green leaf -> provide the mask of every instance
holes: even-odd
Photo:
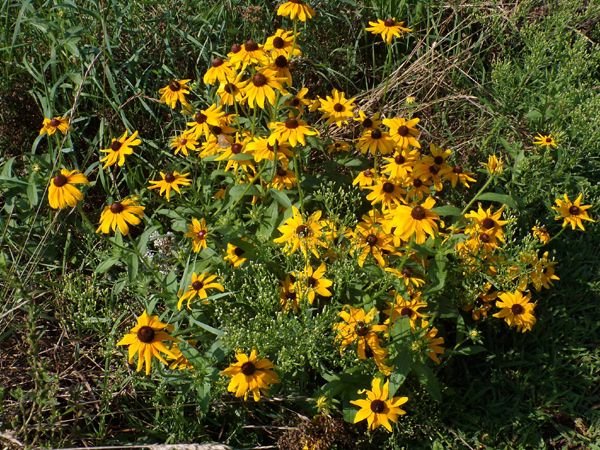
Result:
[[[478,345],[471,345],[469,346],[465,346],[454,352],[456,354],[467,355],[467,356],[481,353],[487,351],[487,350],[484,346]]]
[[[487,193],[483,193],[476,197],[476,200],[492,201],[504,204],[508,206],[513,209],[518,209],[517,203],[515,201],[510,195],[489,192]]]
[[[116,265],[120,264],[120,260],[119,257],[112,256],[100,263],[95,270],[95,273],[99,273],[99,274],[107,272],[109,269]]]
[[[139,269],[139,260],[137,254],[133,253],[131,253],[128,258],[127,261],[128,272],[129,280],[130,282],[134,282],[137,277]]]
[[[446,205],[438,207],[432,209],[432,213],[433,212],[441,216],[461,216],[461,210],[457,207],[449,205]]]
[[[288,196],[283,192],[278,190],[272,189],[269,190],[269,191],[271,195],[278,203],[286,208],[286,209],[291,207],[292,203]]]
[[[358,411],[358,409],[352,408],[344,408],[343,411],[343,420],[349,423],[354,423],[354,419]]]
[[[433,371],[427,366],[423,364],[419,364],[414,367],[414,370],[418,377],[419,381],[424,387],[432,398],[440,403],[442,401],[441,388],[439,382],[436,377]]]

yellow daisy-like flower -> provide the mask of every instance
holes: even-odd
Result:
[[[284,17],[288,17],[292,20],[300,20],[301,22],[305,22],[315,16],[315,12],[313,8],[312,8],[302,0],[289,0],[278,7],[277,11],[277,15]]]
[[[533,266],[530,274],[531,282],[537,292],[541,291],[542,287],[547,289],[551,288],[553,281],[561,279],[555,274],[555,267],[557,263],[548,259],[549,253],[547,250],[538,260],[537,256],[533,262],[532,260]]]
[[[544,135],[538,133],[533,142],[534,145],[542,147],[550,147],[557,148],[558,144],[556,139],[552,134]]]
[[[589,217],[587,210],[593,206],[591,205],[582,205],[581,202],[584,195],[580,193],[572,203],[566,194],[564,194],[564,200],[559,198],[555,200],[556,205],[551,208],[561,215],[555,216],[555,220],[559,220],[563,219],[563,228],[570,224],[574,231],[577,227],[584,231],[583,221],[595,222],[596,221]]]
[[[247,261],[247,258],[243,257],[245,253],[244,249],[228,242],[226,253],[224,260],[229,262],[235,268],[240,267],[243,263]]]
[[[149,189],[160,189],[159,196],[164,194],[168,202],[170,201],[171,189],[175,190],[177,193],[181,194],[179,186],[189,186],[192,182],[190,178],[188,178],[189,173],[182,174],[176,171],[172,172],[160,172],[161,178],[160,180],[151,180],[150,183]]]
[[[277,190],[290,189],[297,185],[297,180],[294,172],[288,168],[287,164],[282,165],[278,165],[276,169],[275,175],[271,181],[269,186]]]
[[[511,327],[516,327],[521,332],[530,331],[536,322],[534,311],[536,304],[531,302],[531,295],[528,294],[524,296],[522,292],[517,290],[513,293],[506,292],[499,294],[500,300],[496,301],[496,306],[502,310],[492,316],[503,319]]]
[[[328,96],[324,99],[319,97],[318,99],[320,103],[319,111],[323,112],[323,117],[328,125],[335,123],[338,127],[345,125],[350,120],[354,119],[354,112],[353,114],[355,98],[347,99],[344,93],[334,88],[331,96]]]
[[[412,29],[404,27],[404,22],[400,22],[393,18],[389,18],[384,20],[378,19],[374,22],[369,20],[370,27],[364,29],[376,35],[380,35],[387,45],[391,44],[394,37],[402,37],[404,34],[412,31]]]
[[[292,84],[292,77],[290,69],[290,65],[289,61],[287,57],[283,55],[279,55],[273,59],[271,64],[268,68],[274,71],[276,76],[281,80],[281,83],[291,87]]]
[[[174,149],[175,156],[181,152],[183,155],[188,156],[190,151],[197,151],[198,140],[194,134],[189,132],[185,132],[180,135],[176,136],[172,139],[170,143],[170,147]]]
[[[260,65],[264,65],[268,64],[268,57],[263,47],[251,39],[246,41],[243,45],[238,45],[236,48],[232,47],[232,51],[229,55],[230,57],[230,62],[234,67],[243,69],[248,65],[253,64]],[[234,50],[238,50],[235,53]]]
[[[164,330],[170,330],[172,326],[161,322],[157,316],[149,316],[145,310],[142,315],[137,318],[136,326],[117,343],[118,346],[128,345],[128,361],[131,365],[136,354],[138,355],[137,372],[141,371],[144,366],[146,375],[150,375],[152,360],[155,357],[164,364],[168,366],[168,362],[161,356],[161,352],[173,359],[177,358],[163,343],[165,341],[174,341],[175,339]]]
[[[361,188],[365,188],[371,186],[373,186],[376,181],[376,175],[374,171],[370,169],[365,170],[360,172],[354,179],[352,184],[357,185]]]
[[[292,158],[293,154],[290,149],[288,143],[281,143],[276,140],[273,145],[270,144],[268,138],[256,136],[247,145],[248,152],[252,154],[255,161],[260,162],[264,160],[270,161],[274,161],[277,153],[277,160],[287,163],[287,161]]]
[[[295,253],[299,248],[306,258],[310,252],[317,258],[319,257],[318,247],[323,247],[327,248],[327,244],[323,239],[325,234],[323,230],[326,226],[325,221],[321,220],[322,211],[316,211],[310,215],[306,222],[297,208],[292,206],[292,216],[285,221],[277,230],[283,234],[278,238],[274,239],[274,243],[284,244],[283,252],[288,255]]]
[[[220,83],[226,83],[235,78],[235,73],[229,62],[226,61],[221,58],[217,57],[211,60],[211,65],[204,75],[203,80],[206,85],[214,85],[217,81]]]
[[[299,113],[303,112],[305,107],[312,105],[312,100],[305,98],[309,91],[307,87],[302,87],[296,94],[285,101],[285,104],[290,107],[297,109]]]
[[[434,237],[438,230],[438,224],[439,216],[431,210],[434,206],[436,202],[432,197],[428,197],[422,205],[408,206],[400,205],[391,212],[391,216],[389,222],[389,226],[395,227],[394,234],[400,238],[407,241],[413,236],[415,236],[415,243],[422,244],[426,241],[427,235]]]
[[[388,175],[391,181],[404,182],[412,171],[415,163],[420,153],[416,150],[401,150],[392,157],[384,158],[385,163],[382,169],[383,173]]]
[[[494,213],[491,207],[484,211],[480,203],[477,211],[471,211],[464,216],[465,218],[470,219],[472,224],[467,228],[466,232],[474,234],[478,231],[487,235],[495,237],[504,243],[505,240],[504,233],[502,227],[509,222],[500,219],[505,208],[504,205]]]
[[[191,224],[188,224],[188,230],[185,236],[192,239],[193,252],[197,253],[207,247],[208,229],[204,218],[198,220],[194,217]]]
[[[376,155],[378,153],[383,155],[387,155],[393,152],[394,144],[388,133],[376,127],[368,129],[367,128],[359,138],[357,144],[358,149],[364,154],[369,153],[372,155]]]
[[[178,370],[182,371],[187,370],[193,370],[194,366],[190,362],[183,354],[181,350],[175,341],[170,348],[171,353],[173,354],[175,358],[171,358],[169,362],[169,369],[174,370]]]
[[[352,240],[353,246],[351,250],[351,254],[358,255],[358,264],[361,268],[370,254],[380,267],[386,267],[387,263],[383,255],[394,254],[396,250],[392,243],[392,238],[376,228],[371,226],[366,226],[360,223],[352,234]]]
[[[69,129],[69,120],[65,117],[57,116],[52,118],[44,118],[42,127],[40,130],[39,135],[44,135],[46,134],[51,135],[55,134],[57,130],[61,132],[65,136]]]
[[[103,153],[107,153],[107,155],[99,160],[104,163],[103,169],[116,164],[119,166],[123,166],[125,162],[125,157],[133,153],[133,147],[141,144],[143,142],[138,137],[138,131],[133,132],[129,137],[128,135],[128,131],[125,131],[122,136],[117,139],[113,138],[109,148],[100,150]]]
[[[362,390],[357,393],[367,395],[366,399],[353,400],[349,402],[361,408],[356,414],[353,423],[357,423],[362,421],[367,420],[369,430],[373,430],[381,426],[392,432],[391,422],[396,423],[400,415],[407,413],[399,407],[408,401],[408,397],[389,397],[389,380],[382,385],[382,380],[379,378],[373,378],[371,386],[371,390]]]
[[[187,308],[190,309],[190,302],[196,298],[203,300],[207,298],[209,289],[215,289],[224,292],[224,286],[217,281],[218,276],[210,273],[203,273],[199,274],[193,273],[191,278],[191,282],[186,292],[180,296],[177,306],[178,310],[182,309],[183,302],[187,300]]]
[[[265,108],[265,100],[271,105],[274,105],[276,100],[276,91],[282,92],[284,90],[281,83],[283,79],[278,77],[277,72],[269,68],[265,68],[255,73],[253,76],[242,90],[246,98],[248,104],[252,109],[258,106],[261,110]]]
[[[222,123],[221,120],[225,115],[220,106],[213,104],[209,108],[197,112],[193,117],[193,121],[186,124],[190,127],[188,131],[198,138],[203,135],[207,139],[212,136],[211,127],[220,127]]]
[[[444,341],[444,337],[437,337],[438,330],[433,326],[425,335],[425,341],[426,339],[428,349],[427,354],[428,357],[437,364],[440,364],[441,362],[438,355],[442,355],[445,351],[445,348],[443,347]]]
[[[295,41],[295,37],[293,32],[280,29],[278,29],[275,34],[267,38],[264,46],[264,50],[270,52],[272,57],[276,57],[282,55],[289,59],[293,56],[299,56],[303,53]],[[291,54],[293,48],[293,55]]]
[[[368,194],[366,198],[373,205],[380,203],[382,204],[382,210],[386,211],[395,207],[395,206],[404,202],[403,194],[405,193],[404,189],[399,185],[391,181],[384,178],[380,178],[371,186],[366,187],[366,189],[373,191]]]
[[[271,130],[271,135],[269,136],[268,143],[273,146],[276,141],[283,143],[288,143],[291,147],[295,147],[299,144],[302,146],[306,146],[306,136],[315,136],[319,134],[315,129],[309,126],[302,120],[298,118],[289,118],[284,122],[272,122],[268,125]]]
[[[332,293],[329,289],[334,283],[330,280],[325,278],[326,267],[325,263],[321,263],[317,269],[313,269],[310,265],[305,268],[303,272],[296,274],[295,291],[300,298],[306,298],[312,306],[317,294],[323,297],[331,297]]]
[[[171,109],[175,109],[178,101],[183,108],[189,108],[190,105],[185,96],[190,93],[189,88],[187,84],[192,80],[188,79],[183,80],[173,80],[166,86],[160,89],[159,92],[161,95],[160,101],[166,103]]]
[[[79,201],[83,200],[83,195],[79,189],[74,185],[79,184],[88,184],[88,180],[79,170],[73,170],[61,169],[60,173],[50,180],[48,192],[48,199],[50,207],[56,209],[62,209],[68,207],[75,207]]]
[[[470,175],[473,175],[464,170],[462,166],[458,165],[452,166],[454,167],[449,167],[441,173],[442,177],[449,180],[453,188],[459,183],[466,187],[470,187],[469,183],[477,181]]]
[[[403,281],[405,285],[409,290],[412,288],[419,288],[425,284],[425,280],[421,278],[417,272],[408,266],[404,266],[401,270],[394,268],[385,268],[385,271],[390,273],[394,275]]]
[[[217,90],[217,94],[221,100],[221,104],[231,106],[235,104],[243,104],[245,101],[245,96],[243,90],[247,83],[248,82],[242,81],[243,73],[240,73],[234,78],[226,82],[220,84]]]
[[[550,236],[545,226],[533,226],[531,231],[532,231],[533,236],[543,244],[547,244],[550,240]]]
[[[362,308],[355,308],[349,305],[345,305],[343,310],[338,314],[343,321],[334,325],[334,329],[336,332],[336,338],[340,343],[341,350],[356,342],[357,344],[357,352],[359,359],[366,359],[367,348],[373,349],[379,347],[379,338],[377,334],[386,330],[386,325],[378,325],[376,321],[377,309],[373,307],[368,313]]]
[[[390,119],[384,119],[383,122],[390,130],[390,136],[401,150],[407,150],[410,146],[418,148],[421,147],[418,141],[419,131],[415,128],[421,119],[415,118],[408,120],[401,118],[392,118]]]
[[[271,384],[279,383],[279,379],[277,375],[273,370],[274,366],[272,362],[265,358],[258,358],[256,350],[252,350],[249,356],[239,351],[236,355],[236,362],[231,364],[228,368],[224,369],[221,373],[232,378],[228,386],[228,391],[234,393],[236,397],[242,397],[247,401],[249,393],[252,393],[254,401],[259,401],[261,396],[266,394]]]
[[[490,175],[499,175],[503,172],[504,168],[504,162],[502,158],[495,155],[489,155],[487,163],[481,163],[485,168]]]
[[[380,117],[380,112],[371,115],[367,115],[363,110],[358,110],[358,116],[354,117],[354,121],[359,123],[363,128],[364,130],[378,128],[380,127],[382,123]]]
[[[400,318],[405,317],[409,318],[411,330],[415,330],[424,323],[429,315],[428,315],[418,310],[428,307],[427,303],[422,300],[419,293],[415,297],[408,300],[404,298],[399,294],[396,294],[394,303],[390,303],[390,308],[384,312],[389,316],[385,323],[391,326]]]
[[[120,233],[125,236],[129,233],[129,225],[138,225],[144,215],[144,211],[145,207],[138,204],[137,198],[131,197],[123,200],[119,202],[115,202],[110,205],[105,207],[100,216],[100,224],[96,231],[108,234],[111,230],[114,231],[118,228]]]

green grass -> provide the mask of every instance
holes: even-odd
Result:
[[[197,336],[199,360],[213,361],[186,378],[164,370],[146,378],[128,369],[122,349],[114,346],[143,307],[167,304],[179,286],[171,264],[185,265],[188,256],[174,240],[170,246],[149,239],[145,247],[155,255],[145,266],[130,251],[120,251],[94,235],[99,211],[106,201],[104,192],[90,193],[82,210],[87,219],[65,212],[59,219],[48,212],[43,194],[59,148],[49,140],[37,138],[42,116],[74,110],[76,131],[63,142],[62,158],[74,167],[98,170],[97,150],[124,127],[141,130],[146,146],[145,166],[132,170],[118,189],[124,192],[145,184],[149,173],[171,157],[165,146],[179,120],[155,101],[157,90],[173,77],[200,79],[213,54],[253,35],[258,41],[282,23],[274,14],[274,2],[230,0],[223,2],[162,1],[42,2],[1,0],[0,57],[4,63],[0,82],[0,292],[5,300],[0,311],[0,429],[29,447],[60,447],[217,441],[241,448],[275,444],[289,426],[296,429],[280,442],[298,443],[298,436],[324,434],[320,424],[308,421],[316,411],[312,399],[324,383],[319,374],[338,363],[339,353],[324,340],[335,311],[325,309],[318,319],[302,315],[289,319],[278,315],[277,282],[272,266],[254,265],[233,277],[237,302],[223,301],[205,321],[215,320],[231,332],[217,339],[207,329]],[[367,91],[360,101],[384,104],[387,112],[410,111],[404,97],[414,94],[426,138],[455,149],[461,161],[472,167],[492,153],[502,153],[513,170],[493,188],[516,199],[519,211],[516,237],[524,225],[539,220],[555,233],[561,227],[547,211],[557,196],[582,192],[597,219],[600,202],[600,60],[599,5],[572,0],[556,2],[523,1],[511,8],[495,2],[384,1],[358,2],[337,0],[317,3],[319,17],[301,30],[307,58],[300,61],[298,79],[320,96],[336,86],[353,95]],[[538,321],[532,332],[521,335],[489,321],[480,329],[485,351],[475,355],[455,355],[435,371],[442,387],[442,402],[436,402],[412,376],[405,381],[413,395],[409,412],[393,437],[380,433],[369,436],[344,421],[336,404],[328,432],[339,448],[349,448],[344,436],[367,448],[599,448],[600,435],[599,268],[600,226],[588,224],[586,233],[567,231],[549,246],[558,261],[559,283],[539,296]],[[248,347],[259,341],[263,352],[279,352],[278,366],[291,377],[276,388],[275,398],[254,406],[225,396],[226,382],[214,367],[226,365],[222,348]],[[394,50],[394,66],[385,69],[386,49],[363,30],[368,20],[390,14],[406,22],[416,31]],[[357,205],[356,192],[341,192],[325,166],[314,178],[314,203],[322,204],[327,216],[343,216]],[[536,132],[559,134],[561,144],[555,158],[534,150],[530,142]],[[259,205],[247,212],[268,242],[277,213]],[[244,231],[228,228],[242,213],[228,210],[215,226],[225,238]],[[155,226],[158,233],[186,228],[180,216],[165,214]],[[351,296],[355,294],[349,269],[341,262],[332,270]],[[207,205],[211,194],[209,188],[194,197],[198,204]],[[288,389],[303,393],[296,399],[277,397]],[[208,173],[197,173],[207,186],[214,182]],[[3,446],[18,447],[0,435]],[[256,318],[245,324],[250,310]]]

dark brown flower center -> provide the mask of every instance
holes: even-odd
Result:
[[[233,252],[237,257],[241,257],[245,252],[242,248],[236,246]]]
[[[175,175],[172,173],[170,172],[166,174],[164,180],[168,183],[173,183],[176,179]]]
[[[208,231],[202,230],[201,230],[197,232],[197,235],[199,239],[205,239],[207,232]]]
[[[373,126],[373,122],[371,118],[367,118],[363,120],[362,125],[365,128],[371,128]]]
[[[317,279],[313,277],[309,277],[307,281],[308,286],[312,288],[313,288],[317,285],[318,281]]]
[[[374,353],[370,346],[369,345],[365,343],[365,354],[366,358],[370,358],[374,357]]]
[[[575,205],[572,205],[569,209],[569,213],[572,215],[579,215],[581,211],[579,207]]]
[[[283,177],[287,175],[287,171],[283,168],[284,167],[278,166],[277,171],[278,172],[276,172],[279,177]]]
[[[380,139],[382,136],[382,132],[378,129],[373,129],[371,132],[371,138],[374,139]]]
[[[188,140],[186,138],[182,138],[181,140],[180,138],[180,144],[181,146],[185,146],[187,144]]]
[[[481,233],[479,237],[480,241],[484,243],[488,243],[491,241],[491,237],[486,233]]]
[[[254,41],[250,39],[244,44],[244,47],[247,52],[250,52],[255,51],[259,49],[259,45]]]
[[[436,156],[434,159],[434,163],[438,165],[440,165],[444,163],[444,158],[440,156]]]
[[[297,107],[299,106],[301,102],[299,98],[295,97],[291,100],[290,104],[295,107]]]
[[[378,399],[371,401],[370,407],[372,412],[377,413],[382,413],[386,410],[385,409],[386,406],[384,401]]]
[[[413,271],[408,267],[403,267],[401,271],[402,275],[408,278],[412,277],[413,273]]]
[[[283,38],[279,36],[278,36],[273,39],[273,47],[279,49],[280,49],[284,48],[285,44],[285,42]]]
[[[389,182],[385,182],[382,187],[382,190],[386,193],[390,194],[390,193],[394,192],[395,187],[393,183]]]
[[[376,245],[378,240],[377,236],[373,234],[369,234],[366,238],[366,241],[369,246],[371,246],[371,247]]]
[[[261,87],[267,84],[267,79],[265,75],[261,73],[258,73],[253,76],[252,80],[253,84],[257,87]]]
[[[407,317],[412,318],[415,313],[410,307],[403,307],[400,312],[400,315],[404,317]]]
[[[422,180],[421,180],[418,178],[417,178],[413,180],[413,186],[416,188],[420,188],[423,184]]]
[[[122,212],[125,209],[123,205],[119,202],[114,202],[110,207],[110,211],[114,214],[118,214]]]
[[[404,164],[406,161],[405,157],[402,155],[396,155],[394,159],[395,163],[399,165],[402,164]]]
[[[285,296],[287,300],[295,300],[297,298],[297,294],[294,292],[287,292]]]
[[[227,83],[224,87],[224,91],[228,93],[229,94],[233,94],[233,93],[237,92],[237,90],[236,86],[232,83]]]
[[[61,187],[65,185],[68,181],[67,177],[62,174],[60,174],[55,177],[54,176],[53,182],[56,187]]]
[[[211,66],[215,68],[220,66],[223,65],[224,62],[223,59],[216,57],[218,58],[214,58],[211,63]]]
[[[196,123],[201,124],[205,123],[207,119],[207,116],[200,112],[199,112],[195,114],[194,119]]]
[[[426,210],[421,206],[416,206],[416,207],[412,209],[411,214],[412,218],[416,220],[422,220],[426,218]]]
[[[343,105],[340,103],[336,103],[333,107],[334,111],[339,112],[343,112],[345,109],[344,105]]]
[[[138,339],[142,342],[147,344],[153,342],[155,335],[155,330],[149,326],[143,326],[138,330],[137,335]]]
[[[296,233],[298,237],[303,238],[307,237],[309,233],[309,228],[305,225],[301,225],[296,228]]]
[[[223,131],[221,127],[217,126],[211,126],[210,129],[213,135],[217,136],[221,134],[222,134]]]
[[[384,21],[384,25],[387,27],[391,27],[395,25],[396,23],[394,19],[390,18],[389,18]]]
[[[293,118],[290,118],[285,121],[285,127],[289,129],[294,129],[298,128],[299,124],[298,120],[297,120]]]
[[[181,88],[181,84],[177,81],[174,80],[170,82],[169,85],[170,90],[176,92],[180,90]]]
[[[193,282],[191,286],[196,291],[198,291],[204,287],[204,283],[201,281],[197,280]]]
[[[286,57],[282,55],[281,55],[277,57],[274,62],[277,67],[282,69],[288,67],[288,61]]]
[[[242,152],[243,146],[242,144],[238,143],[234,143],[231,147],[231,152],[234,154],[238,154]]]
[[[440,169],[438,166],[434,165],[433,165],[429,167],[429,170],[431,174],[436,175],[439,173]]]
[[[236,43],[234,43],[231,48],[231,53],[237,53],[242,50],[240,49],[242,48],[240,44]]]
[[[366,169],[368,170],[363,171],[363,175],[368,178],[369,178],[373,177],[373,173],[370,169]]]
[[[50,126],[54,127],[58,127],[61,123],[62,122],[58,119],[54,118],[50,121]]]
[[[492,219],[488,217],[486,217],[482,222],[482,227],[485,229],[489,229],[494,228],[495,225],[495,221]]]
[[[409,133],[409,129],[407,126],[403,125],[399,127],[398,130],[397,129],[399,135],[404,137],[408,135]]]
[[[115,141],[112,142],[110,147],[112,151],[117,151],[121,148],[122,144],[120,141],[115,140]]]
[[[367,324],[366,323],[362,321],[358,321],[355,327],[355,331],[358,336],[362,337],[366,336],[369,332],[369,328]]]
[[[248,361],[244,363],[241,367],[241,371],[244,375],[249,376],[253,375],[256,371],[256,367],[253,363]]]
[[[453,171],[454,173],[459,174],[463,173],[463,168],[460,166],[454,166]]]
[[[523,306],[519,304],[515,304],[511,306],[511,311],[513,314],[514,315],[519,315],[524,313],[524,311],[525,311]]]
[[[548,137],[545,139],[546,143],[550,143],[552,142],[552,138]]]

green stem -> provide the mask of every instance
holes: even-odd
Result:
[[[476,200],[479,195],[485,191],[490,184],[494,178],[492,174],[489,179],[486,182],[469,202],[461,212],[461,216],[463,216]]]

